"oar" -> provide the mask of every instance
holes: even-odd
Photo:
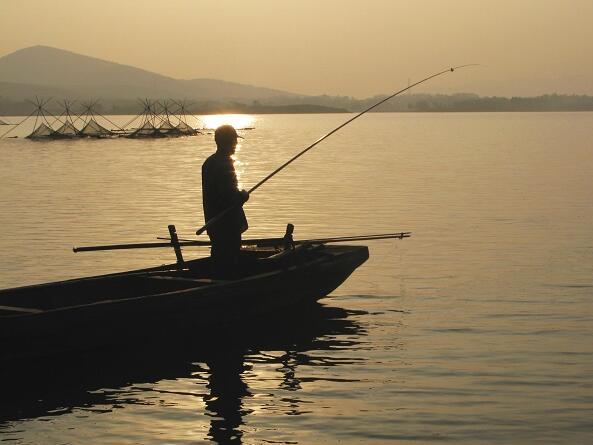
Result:
[[[315,244],[336,243],[340,242],[391,239],[403,239],[411,236],[411,232],[399,232],[395,233],[391,233],[368,235],[349,236],[339,237],[298,240],[293,241],[295,245],[308,243]],[[173,247],[171,242],[158,242],[154,243],[133,243],[109,245],[74,247],[73,252],[80,252],[129,249],[136,249]],[[284,238],[264,238],[260,239],[248,239],[242,241],[242,245],[249,246],[259,246],[261,247],[282,245],[284,242]],[[178,246],[183,247],[194,246],[207,247],[212,244],[208,241],[180,241]],[[167,238],[158,238],[161,239],[169,239]]]
[[[78,252],[92,251],[111,250],[138,249],[152,248],[173,247],[169,241],[168,243],[131,243],[112,245],[87,246],[77,247],[73,247],[73,252],[77,253]],[[210,246],[210,242],[206,241],[191,241],[189,242],[180,242],[179,245],[182,246]]]
[[[316,239],[302,240],[297,242],[312,242],[316,241],[319,242],[336,242],[341,240],[352,241],[361,238],[368,239],[377,238],[382,239],[383,237],[388,238],[396,238],[409,237],[412,232],[399,232],[395,233],[390,233],[367,235],[346,236],[342,237],[320,238]],[[284,240],[284,238],[263,238],[259,239],[252,239],[242,240],[242,245],[254,245],[261,242],[268,242],[267,243]],[[198,242],[202,245],[210,245],[210,242],[204,241],[199,241],[179,238],[180,242],[194,243]],[[158,237],[155,239],[162,240],[171,241],[171,238],[167,237]]]
[[[248,191],[248,195],[252,193],[262,185],[290,164],[297,159],[313,148],[321,142],[353,121],[387,101],[412,88],[429,80],[449,72],[453,72],[454,70],[470,66],[474,66],[477,64],[467,64],[455,67],[452,67],[431,75],[404,88],[396,92],[384,99],[378,102],[359,113],[320,138],[283,164],[259,182]],[[206,224],[196,231],[196,235],[200,235],[226,215],[229,212],[244,202],[240,201],[230,206],[209,220]]]

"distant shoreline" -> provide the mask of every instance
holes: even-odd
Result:
[[[411,111],[372,111],[369,113],[378,114],[394,113],[401,114],[450,114],[473,113],[570,113],[593,112],[593,109],[549,109],[547,110],[449,110],[445,111],[441,110]],[[195,113],[186,113],[187,116],[203,116],[229,114],[273,115],[322,114],[355,114],[359,111],[340,110],[322,111],[250,111],[234,109],[225,110]],[[116,113],[103,113],[109,116],[132,116],[138,114],[134,112],[120,112]],[[0,117],[10,117],[23,118],[28,116],[28,114],[18,114],[0,113]],[[7,126],[12,124],[3,124]]]
[[[593,111],[593,96],[579,95],[546,95],[534,97],[482,97],[472,94],[435,95],[424,94],[401,95],[377,107],[373,112],[404,112],[409,113],[448,112],[570,112]],[[380,96],[364,99],[356,99],[349,97],[317,96],[291,100],[278,98],[265,101],[253,101],[249,103],[233,102],[216,102],[212,101],[196,102],[186,108],[186,114],[191,115],[235,114],[309,114],[332,113],[357,113],[377,103],[388,96]],[[103,99],[94,109],[97,113],[107,115],[135,115],[143,112],[139,108],[139,101],[116,99]],[[28,116],[34,109],[33,103],[20,99],[11,99],[0,96],[0,116]],[[64,112],[60,100],[55,100],[44,107],[48,114],[60,115]]]

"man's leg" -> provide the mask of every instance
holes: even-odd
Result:
[[[241,233],[236,234],[226,234],[223,236],[219,236],[211,237],[212,246],[211,251],[212,262],[214,267],[214,274],[220,278],[232,278],[238,275],[239,259],[241,244]]]

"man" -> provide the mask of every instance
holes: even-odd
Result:
[[[211,254],[217,269],[227,271],[237,264],[241,246],[241,234],[247,230],[248,226],[242,206],[249,198],[248,192],[239,189],[232,156],[237,146],[238,136],[235,128],[230,125],[222,125],[215,130],[215,140],[218,150],[206,160],[202,167],[202,180],[203,206],[206,222],[207,222],[232,206],[232,209],[207,229],[211,242]]]

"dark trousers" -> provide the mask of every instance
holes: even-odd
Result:
[[[226,233],[222,234],[209,234],[211,241],[211,254],[214,276],[220,278],[232,278],[237,275],[239,266],[239,258],[241,246],[241,233]]]

